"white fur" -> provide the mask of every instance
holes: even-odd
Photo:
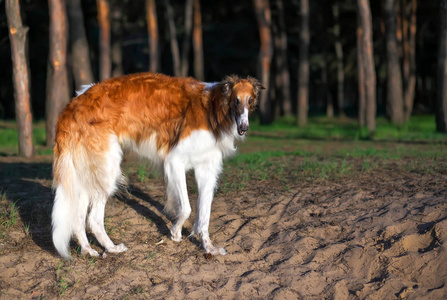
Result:
[[[163,171],[163,160],[166,155],[165,151],[161,150],[157,150],[156,138],[156,134],[152,134],[149,139],[144,140],[137,145],[135,141],[127,137],[122,137],[119,139],[122,146],[124,148],[130,149],[140,156],[148,159],[152,164],[153,168],[159,171]]]
[[[82,95],[83,94],[91,87],[96,83],[92,83],[87,85],[82,85],[80,89],[76,91],[76,96]]]
[[[75,234],[83,254],[87,253],[92,256],[99,256],[98,252],[92,249],[87,238],[85,227],[88,209],[90,207],[90,213],[88,217],[88,224],[99,242],[110,252],[120,252],[128,250],[123,244],[115,245],[110,239],[104,229],[104,209],[107,198],[115,192],[124,179],[121,172],[120,166],[122,155],[122,150],[115,135],[111,135],[109,139],[109,150],[100,157],[94,156],[86,149],[81,146],[58,158],[62,160],[61,177],[63,181],[56,187],[56,195],[52,213],[53,241],[58,252],[65,258],[70,259],[68,247],[71,237]]]
[[[245,126],[247,129],[249,126],[249,120],[248,115],[249,117],[249,112],[247,107],[244,107],[244,112],[240,115],[238,116],[237,121],[237,125],[240,126]]]
[[[216,85],[220,82],[210,82],[212,83],[208,82],[204,82],[205,86],[205,89],[209,91],[210,90]]]
[[[172,239],[176,241],[182,241],[181,230],[184,223],[189,217],[191,212],[187,191],[185,176],[185,172],[190,169],[194,169],[198,190],[198,194],[197,210],[192,234],[197,234],[202,241],[203,247],[207,253],[218,254],[224,254],[227,252],[222,248],[218,248],[213,246],[210,239],[208,230],[211,210],[211,205],[218,177],[222,169],[222,161],[223,157],[233,154],[236,150],[233,142],[235,138],[227,135],[217,142],[214,137],[209,131],[203,130],[199,130],[193,132],[188,138],[181,140],[179,144],[167,155],[164,161],[165,178],[167,190],[167,199],[165,210],[176,219],[171,230]]]

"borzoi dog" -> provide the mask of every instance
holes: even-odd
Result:
[[[208,231],[212,201],[218,177],[222,169],[222,159],[235,153],[234,140],[243,138],[249,127],[248,115],[255,107],[259,90],[263,88],[255,78],[242,79],[236,76],[228,76],[222,82],[206,83],[190,78],[177,78],[159,74],[141,73],[107,80],[87,87],[71,101],[59,116],[57,124],[53,166],[55,197],[52,215],[53,242],[60,255],[69,260],[69,242],[74,234],[80,246],[82,254],[100,255],[90,246],[85,229],[86,220],[97,240],[107,252],[118,253],[128,250],[124,244],[115,245],[106,233],[104,226],[104,212],[107,200],[125,182],[120,166],[124,149],[129,148],[153,162],[164,174],[166,189],[165,211],[174,218],[171,230],[171,240],[182,241],[182,226],[191,214],[191,208],[188,197],[185,172],[193,168],[198,188],[197,210],[192,234],[197,234],[206,252],[215,255],[225,255],[225,249],[213,246]]]

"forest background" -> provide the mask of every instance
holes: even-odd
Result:
[[[447,132],[447,95],[445,91],[447,1],[388,0],[371,2],[364,0],[353,1],[263,0],[246,1],[154,0],[119,1],[109,0],[51,0],[20,1],[6,0],[0,7],[0,64],[2,68],[0,84],[0,119],[17,118],[20,140],[32,139],[25,123],[45,119],[48,147],[54,142],[54,125],[56,116],[81,85],[124,74],[149,71],[179,76],[191,76],[207,81],[217,81],[230,74],[257,76],[267,89],[262,95],[258,112],[261,124],[269,124],[283,117],[295,120],[291,125],[306,126],[308,115],[321,115],[356,118],[360,127],[366,127],[370,137],[374,136],[376,116],[384,116],[391,123],[401,127],[415,114],[436,114],[436,129],[441,132]],[[14,40],[22,39],[27,73],[20,71],[13,74],[14,60],[10,58],[19,52],[14,47]],[[18,152],[26,156],[32,155],[32,143],[22,142]],[[16,16],[22,16],[18,23],[13,23]],[[18,103],[30,102],[29,108]],[[16,89],[24,86],[26,91],[20,92]]]

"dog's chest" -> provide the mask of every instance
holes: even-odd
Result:
[[[206,130],[198,130],[192,132],[189,136],[181,140],[176,147],[174,147],[168,155],[168,157],[174,157],[178,158],[187,164],[188,168],[194,167],[195,165],[210,161],[220,161],[224,158],[232,154],[236,151],[234,144],[234,139],[225,136],[217,142],[212,133]]]

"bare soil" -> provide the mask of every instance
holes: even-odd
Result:
[[[359,159],[349,159],[352,168],[335,176],[315,176],[300,168],[306,159],[299,156],[285,156],[272,159],[266,170],[268,176],[259,176],[256,170],[233,164],[226,168],[214,200],[210,227],[211,237],[215,245],[225,247],[229,254],[217,257],[206,255],[195,237],[188,238],[194,218],[193,214],[184,231],[185,240],[180,243],[171,241],[169,235],[170,220],[163,214],[164,190],[162,177],[138,173],[139,162],[125,162],[123,168],[129,179],[129,190],[109,200],[106,211],[106,228],[113,241],[125,243],[129,250],[121,254],[107,253],[105,257],[93,258],[80,255],[76,241],[72,242],[72,261],[65,261],[56,254],[51,241],[50,217],[53,198],[51,187],[51,157],[43,157],[27,160],[14,157],[0,157],[0,191],[4,196],[0,203],[0,299],[52,299],[57,297],[79,299],[398,299],[445,299],[447,292],[447,162],[435,159],[428,161],[406,158],[380,161],[366,172]],[[345,149],[346,143],[322,143],[319,149]],[[254,142],[240,149],[243,154],[262,147]],[[190,184],[190,199],[194,207],[197,194],[194,185]],[[89,235],[93,247],[103,253],[94,236]],[[17,211],[15,222],[12,203],[16,203]],[[190,175],[188,183],[194,181]]]

